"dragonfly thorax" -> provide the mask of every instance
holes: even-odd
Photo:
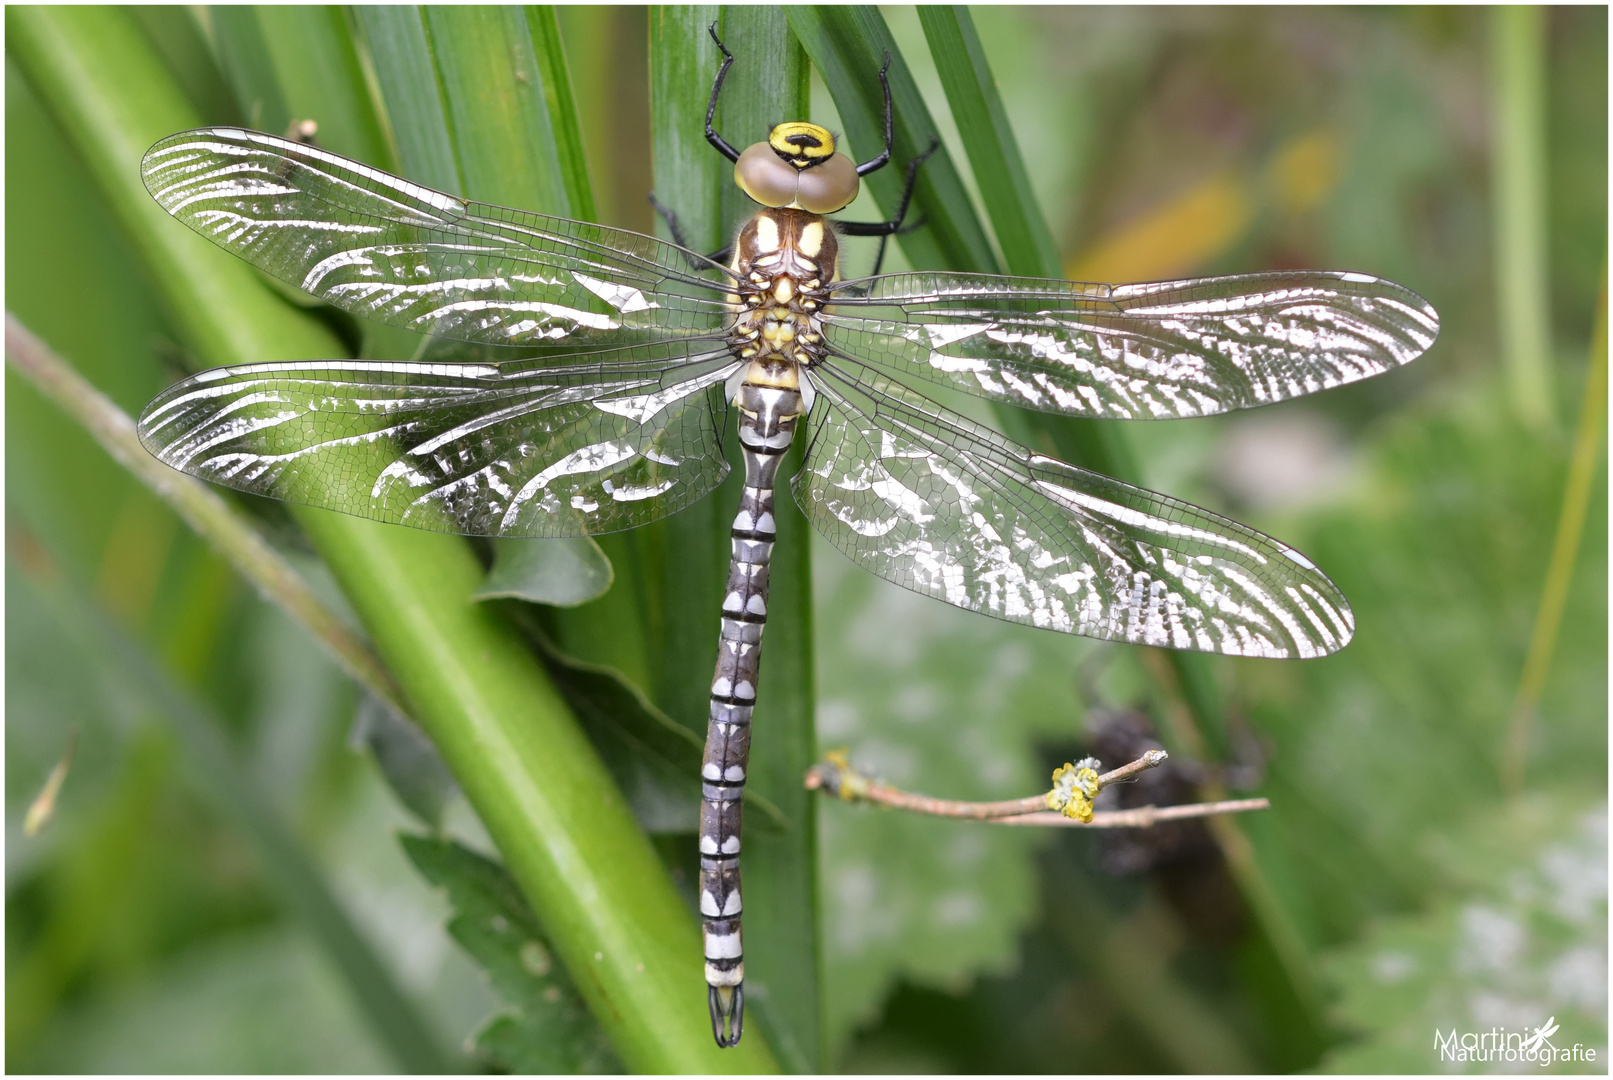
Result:
[[[795,210],[771,209],[762,212],[744,226],[737,241],[733,269],[738,280],[730,299],[737,311],[729,343],[738,358],[756,363],[811,366],[821,360],[825,346],[820,318],[837,270],[838,242],[832,229],[822,217]]]

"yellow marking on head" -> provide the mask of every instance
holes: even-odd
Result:
[[[777,251],[780,245],[780,236],[777,224],[772,218],[764,213],[756,219],[756,245],[758,252],[771,253]],[[762,279],[760,274],[753,273],[752,278],[760,283]]]
[[[831,133],[823,127],[807,122],[787,122],[775,126],[769,134],[768,143],[777,154],[798,167],[806,167],[831,157],[835,151],[835,142]]]
[[[821,221],[811,221],[801,229],[798,245],[800,252],[809,258],[816,257],[822,249],[824,236],[824,227]]]

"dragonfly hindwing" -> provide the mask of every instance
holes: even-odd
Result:
[[[609,365],[541,367],[527,363],[453,364],[353,360],[267,364],[205,372],[172,386],[145,408],[140,420],[140,438],[153,454],[178,469],[243,491],[430,530],[474,535],[575,536],[630,528],[670,514],[709,493],[727,474],[717,426],[726,413],[718,390],[733,364],[726,352],[651,360],[641,351],[637,364],[621,356]]]
[[[816,528],[855,562],[887,580],[963,608],[1015,622],[1103,639],[1248,656],[1305,657],[1324,655],[1342,648],[1353,634],[1353,617],[1341,592],[1304,556],[1245,526],[1181,502],[1025,450],[857,364],[837,360],[831,369],[814,374],[821,392],[806,463],[793,482],[799,503]]]

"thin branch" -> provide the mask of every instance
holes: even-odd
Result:
[[[804,785],[810,790],[823,789],[849,801],[865,801],[922,814],[1014,825],[1052,825],[1106,828],[1133,827],[1146,828],[1160,822],[1242,812],[1270,808],[1268,799],[1226,800],[1161,808],[1152,806],[1116,811],[1097,811],[1085,822],[1052,809],[1049,794],[996,802],[972,802],[942,799],[910,792],[871,780],[850,766],[844,753],[835,751],[808,771]],[[1162,750],[1151,750],[1140,758],[1095,778],[1094,784],[1098,790],[1165,763],[1169,756]]]
[[[1009,825],[1058,826],[1088,828],[1119,828],[1126,827],[1147,828],[1162,822],[1181,820],[1268,809],[1270,805],[1268,798],[1239,799],[1161,807],[1150,806],[1114,811],[1095,811],[1091,822],[1083,822],[1052,811],[1047,811],[1011,818],[995,820],[994,824]]]
[[[8,311],[5,322],[5,347],[8,363],[36,388],[70,415],[117,461],[169,505],[196,532],[224,556],[260,593],[312,633],[349,676],[401,715],[408,716],[399,691],[384,664],[334,610],[324,603],[296,570],[245,519],[203,482],[173,469],[151,456],[140,443],[133,420],[43,343]]]

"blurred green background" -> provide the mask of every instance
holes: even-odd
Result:
[[[1082,280],[1139,280],[1296,267],[1360,270],[1407,284],[1440,310],[1441,340],[1410,368],[1321,396],[1214,420],[1123,425],[1137,480],[1267,530],[1309,554],[1352,599],[1359,634],[1343,654],[1313,663],[1208,660],[1185,699],[1160,655],[1012,627],[929,602],[873,578],[814,540],[810,621],[818,742],[896,784],[954,798],[1006,798],[1041,790],[1053,765],[1150,729],[1174,751],[1182,800],[1215,786],[1269,796],[1274,808],[1212,829],[1115,837],[946,823],[824,801],[817,813],[818,910],[799,930],[821,961],[816,1048],[780,1058],[799,1067],[928,1072],[1434,1071],[1433,1030],[1533,1029],[1555,1016],[1558,1048],[1584,1043],[1606,1067],[1607,511],[1604,463],[1607,9],[991,8],[970,13],[1066,274]],[[455,906],[413,867],[393,834],[423,829],[350,734],[358,694],[301,629],[265,602],[53,405],[7,370],[6,1067],[13,1071],[390,1071],[431,1057],[402,1058],[264,857],[198,765],[193,740],[82,627],[104,617],[138,643],[140,661],[204,703],[234,756],[242,797],[268,808],[401,993],[443,1065],[510,1000],[443,928]],[[41,89],[7,53],[7,308],[131,414],[189,363],[140,261]],[[652,161],[652,11],[575,7],[557,18],[598,221],[649,231]],[[283,130],[294,106],[245,90],[279,82],[295,98],[293,57],[241,44],[284,39],[268,10],[155,8],[105,14],[135,25],[207,120]],[[578,656],[615,663],[679,719],[650,659],[591,654],[589,644],[636,619],[633,548],[608,542],[619,585],[574,623],[541,614]],[[889,7],[882,14],[971,196],[981,194],[918,13]],[[393,131],[360,109],[347,136],[326,116],[332,148],[396,169]],[[377,82],[362,19],[342,9],[303,9],[346,47],[366,86]],[[341,596],[285,515],[252,505],[263,527],[333,601]],[[25,834],[25,818],[71,743],[71,764],[45,828]],[[473,811],[452,799],[444,831],[492,853]],[[693,844],[674,827],[657,840],[675,880],[691,872]],[[812,116],[842,131],[842,99],[813,72]],[[1590,497],[1576,526],[1568,476],[1579,444]],[[871,242],[850,242],[851,273],[872,261]],[[1213,701],[1215,724],[1187,715],[1186,700]],[[1539,616],[1551,573],[1566,602]],[[1600,317],[1602,382],[1591,379]],[[868,193],[847,217],[879,214]]]

